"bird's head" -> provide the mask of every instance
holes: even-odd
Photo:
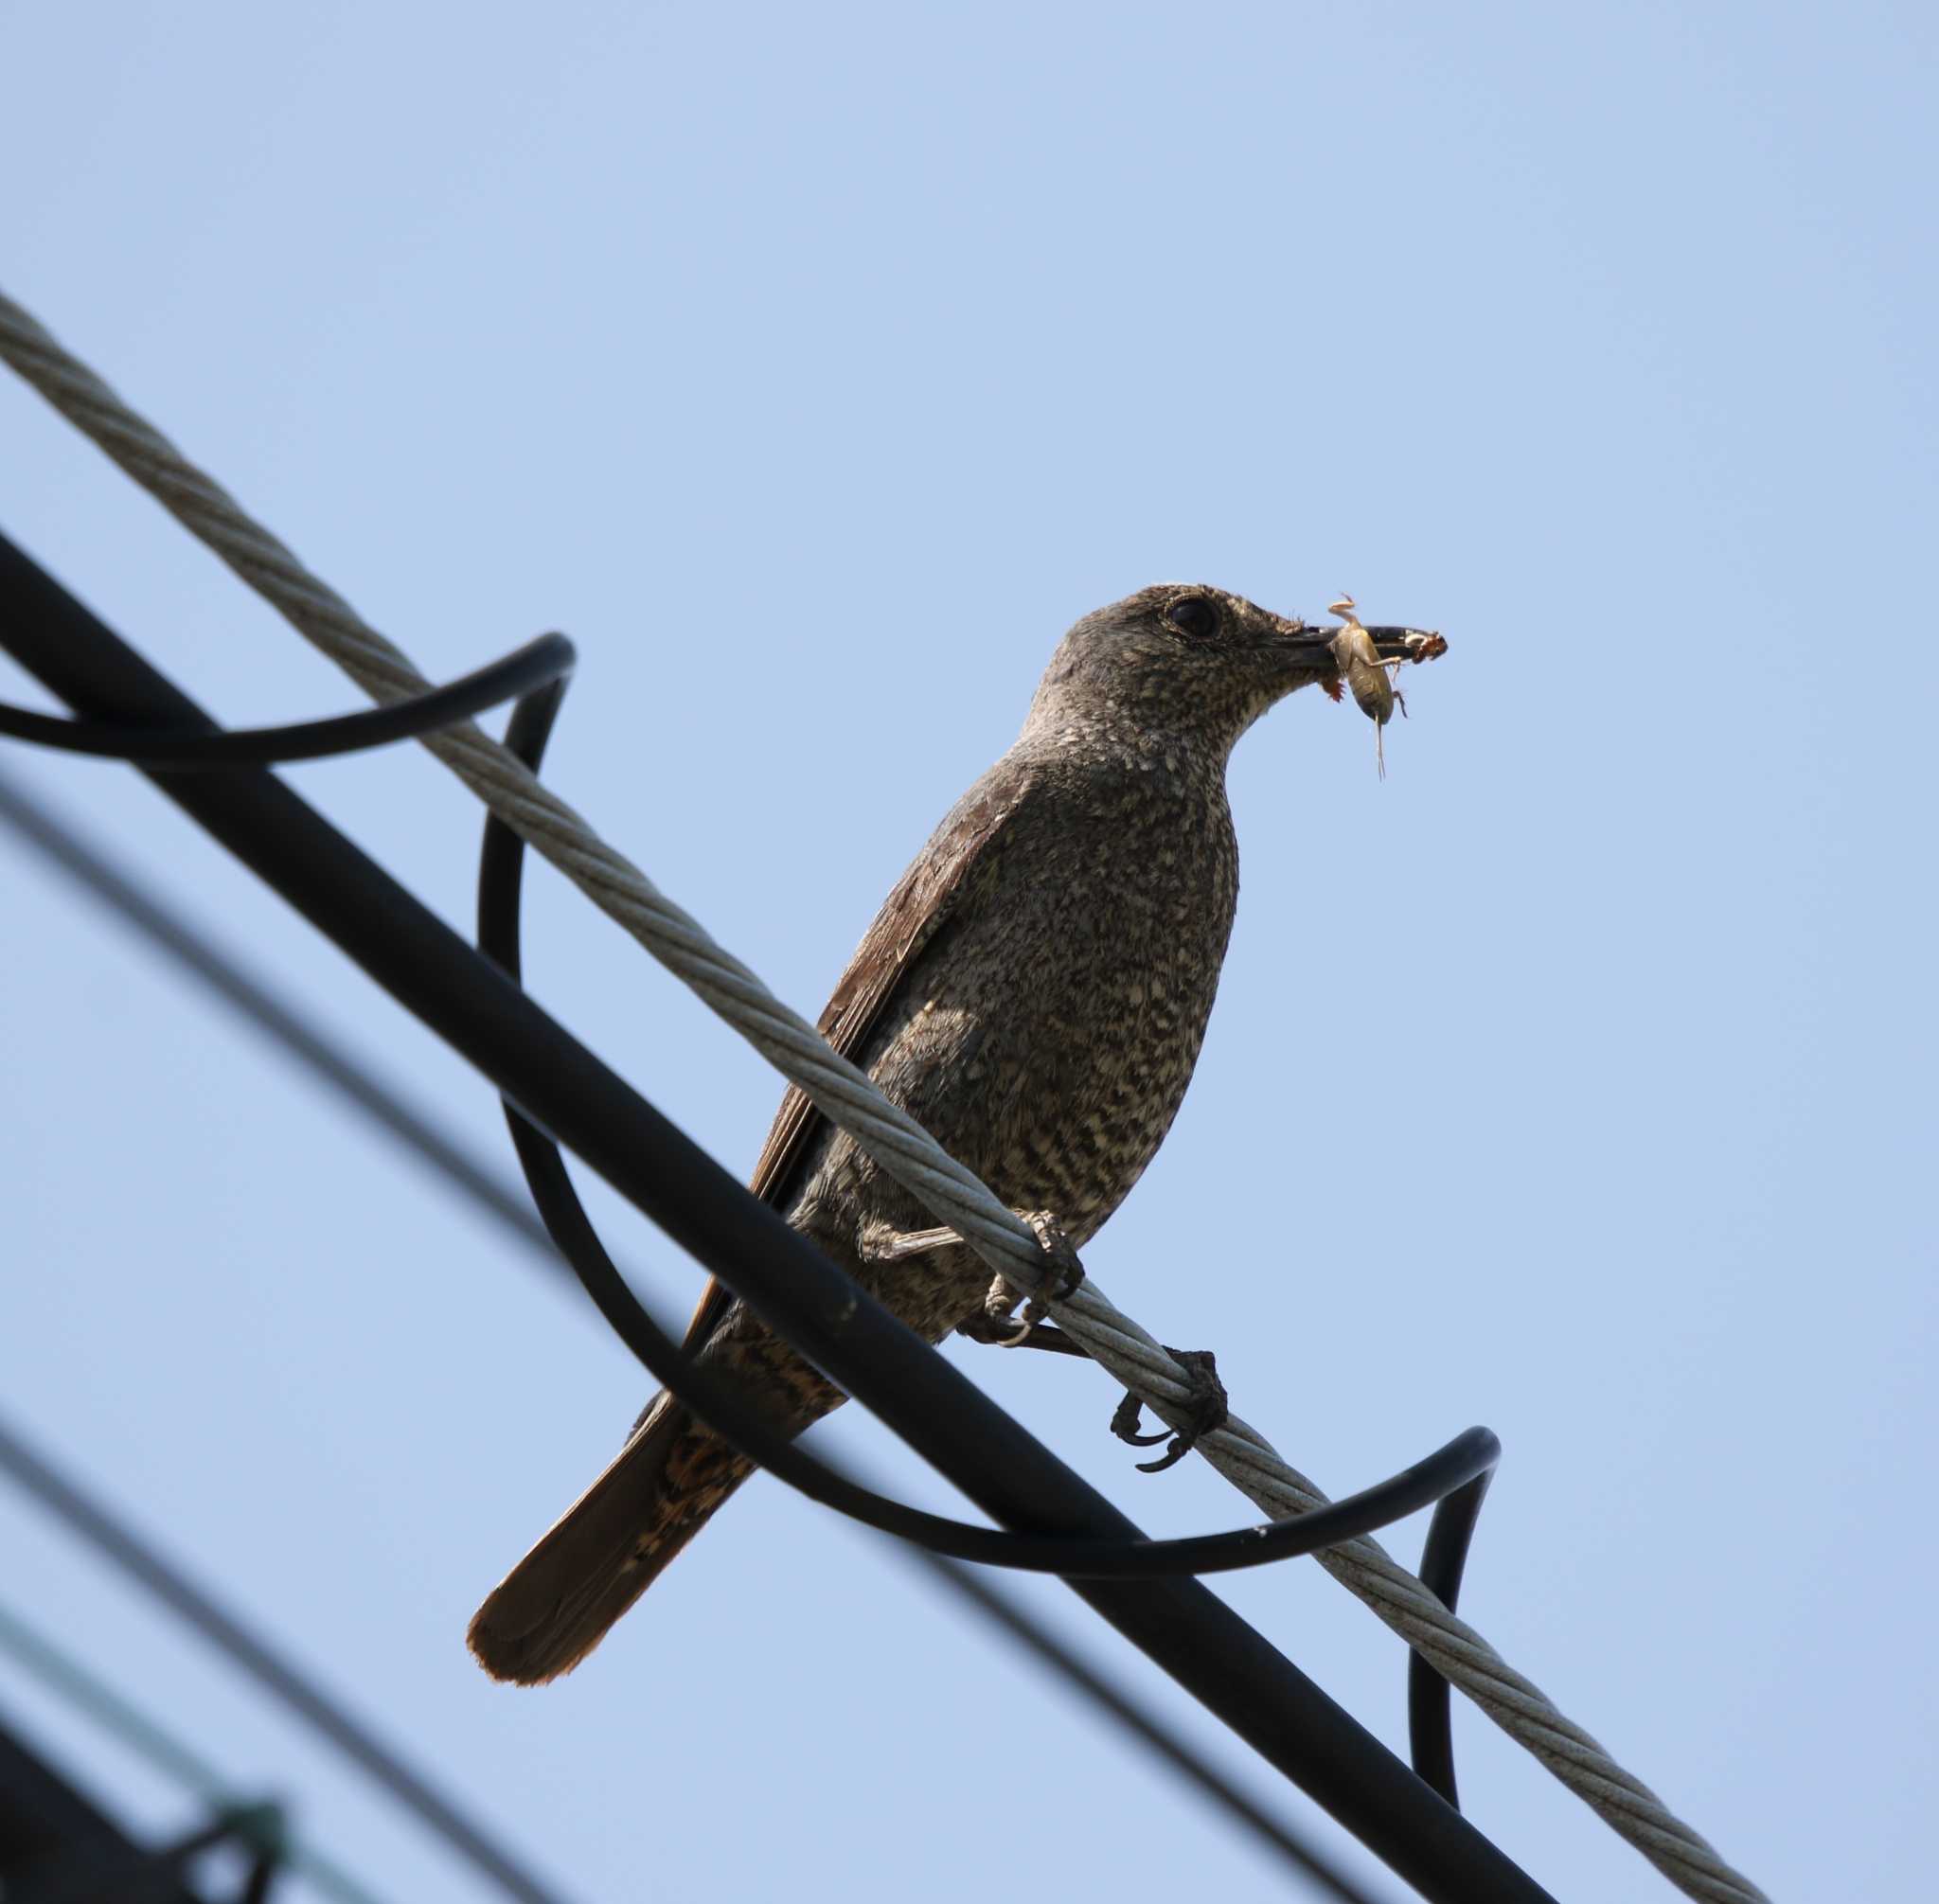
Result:
[[[1213,752],[1220,764],[1243,732],[1272,705],[1301,685],[1332,676],[1338,667],[1330,644],[1338,630],[1315,631],[1235,595],[1203,584],[1155,584],[1085,616],[1067,632],[1040,683],[1027,727],[1044,736],[1098,731],[1187,742]]]

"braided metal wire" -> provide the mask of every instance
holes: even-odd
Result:
[[[424,738],[423,743],[498,815],[732,1026],[1013,1286],[1036,1297],[1055,1279],[1036,1234],[640,871],[496,741],[470,721]],[[403,654],[14,301],[0,293],[0,356],[377,702],[425,692],[430,685]],[[1321,1564],[1684,1893],[1708,1904],[1765,1904],[1765,1895],[1720,1858],[1707,1842],[1371,1539],[1362,1538],[1315,1556]],[[1185,1369],[1087,1278],[1069,1298],[1041,1297],[1058,1326],[1173,1428],[1183,1427],[1195,1392]],[[1196,1450],[1272,1519],[1312,1510],[1328,1498],[1236,1416],[1197,1441]]]

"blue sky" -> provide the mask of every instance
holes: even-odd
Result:
[[[1015,730],[1046,654],[1076,615],[1158,578],[1202,578],[1307,614],[1350,589],[1367,615],[1446,630],[1377,782],[1366,722],[1307,693],[1274,712],[1235,757],[1241,914],[1200,1074],[1165,1151],[1087,1257],[1111,1293],[1166,1341],[1215,1346],[1238,1410],[1340,1493],[1485,1420],[1507,1444],[1463,1599],[1477,1627],[1775,1895],[1904,1895],[1929,1862],[1932,1397],[1930,637],[1923,611],[1934,513],[1932,20],[1914,8],[506,8],[22,9],[0,85],[3,281],[437,677],[561,626],[583,656],[549,771],[564,793],[797,1006],[812,1014],[908,854]],[[616,1445],[644,1389],[623,1350],[476,1219],[0,836],[8,936],[0,1383],[8,1411],[420,1753],[579,1897],[1065,1896],[1074,1884],[1265,1892],[1273,1868],[877,1542],[756,1482],[574,1680],[537,1696],[489,1686],[460,1644],[472,1605]],[[0,523],[193,692],[238,723],[338,710],[354,692],[23,387],[0,378]],[[394,1898],[480,1895],[445,1857],[17,1499],[0,1491],[4,1591]],[[10,753],[7,765],[168,888],[482,1148],[503,1146],[490,1094],[124,769]],[[778,1081],[549,873],[531,882],[533,989],[726,1163],[753,1162]],[[467,917],[476,810],[420,752],[294,769],[293,781],[452,919]],[[1543,1773],[1467,1711],[1456,1738],[1469,1813],[1560,1895],[1629,1899],[1658,1880]],[[1234,1525],[1244,1504],[1200,1463],[1147,1480],[1104,1431],[1113,1394],[1093,1372],[951,1351],[1154,1532]],[[1291,1564],[1219,1588],[1382,1737],[1404,1735],[1399,1646],[1316,1569]],[[0,1667],[0,1702],[155,1832],[190,1815],[182,1798]],[[1054,1585],[1025,1597],[1270,1794],[1272,1785]],[[603,1194],[614,1241],[677,1317],[697,1274]],[[864,1420],[816,1432],[925,1502],[952,1499]],[[839,850],[799,852],[805,815]]]

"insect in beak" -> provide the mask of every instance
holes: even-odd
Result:
[[[1447,642],[1435,632],[1381,629],[1379,637],[1359,620],[1354,596],[1344,593],[1328,605],[1328,613],[1342,618],[1343,626],[1332,635],[1331,651],[1357,705],[1375,722],[1378,772],[1384,778],[1383,731],[1396,705],[1405,718],[1407,705],[1393,678],[1406,663],[1429,660],[1446,651]],[[1339,699],[1339,683],[1325,684],[1331,698]]]

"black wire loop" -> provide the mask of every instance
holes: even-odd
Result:
[[[561,633],[549,633],[457,680],[394,702],[335,717],[258,729],[163,732],[53,716],[0,703],[0,734],[58,750],[174,771],[202,771],[281,764],[354,752],[430,734],[508,701],[515,701],[568,678],[578,660],[573,643]]]
[[[1410,1651],[1408,1697],[1411,1760],[1417,1774],[1458,1811],[1460,1807],[1454,1770],[1449,1682],[1417,1651]],[[1451,1614],[1455,1610],[1468,1552],[1492,1473],[1492,1467],[1480,1472],[1441,1502],[1432,1519],[1424,1543],[1418,1576]]]
[[[1129,1542],[1023,1535],[981,1527],[909,1507],[842,1478],[760,1420],[734,1392],[675,1345],[647,1312],[614,1264],[578,1200],[558,1147],[509,1102],[505,1108],[517,1154],[547,1229],[607,1321],[650,1373],[746,1456],[822,1504],[952,1557],[1072,1577],[1151,1578],[1236,1570],[1313,1552],[1375,1530],[1433,1503],[1450,1500],[1493,1469],[1501,1454],[1499,1440],[1485,1428],[1470,1429],[1421,1462],[1374,1486],[1307,1514],[1214,1535]],[[479,948],[515,980],[523,981],[520,914],[525,843],[493,814],[486,820],[480,867],[478,934]],[[537,774],[565,687],[557,681],[522,699],[513,712],[505,744]]]

